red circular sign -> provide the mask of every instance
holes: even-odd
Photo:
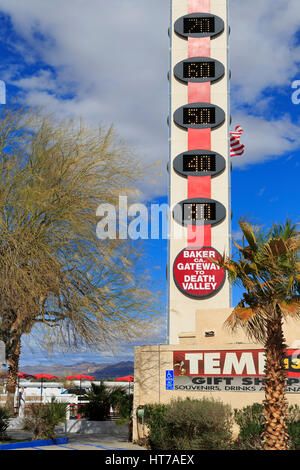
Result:
[[[187,296],[198,299],[205,298],[214,294],[223,286],[225,279],[225,270],[214,263],[212,260],[221,261],[221,256],[219,252],[213,248],[209,247],[196,248],[194,247],[188,247],[181,251],[174,262],[173,272],[174,280],[179,290]]]

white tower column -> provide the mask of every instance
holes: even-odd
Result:
[[[195,330],[195,311],[211,309],[212,313],[217,309],[231,308],[231,290],[224,271],[217,268],[211,261],[224,253],[230,254],[230,228],[231,222],[229,128],[230,120],[229,103],[228,38],[229,33],[227,7],[227,0],[172,0],[170,33],[171,51],[170,90],[170,159],[169,168],[170,174],[169,201],[172,211],[170,226],[169,257],[169,344],[178,344],[178,334]]]

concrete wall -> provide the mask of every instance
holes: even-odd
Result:
[[[114,421],[98,421],[76,420],[68,419],[65,424],[58,425],[55,429],[57,434],[66,433],[71,434],[75,433],[84,434],[97,434],[113,436],[121,436],[127,439],[128,435],[128,424],[119,425]],[[23,429],[23,419],[19,418],[12,418],[10,422],[8,430],[19,430]]]
[[[115,421],[98,421],[76,420],[67,420],[66,424],[63,426],[65,434],[66,433],[97,434],[115,436],[122,436],[127,439],[128,435],[128,424],[121,425],[117,425]]]

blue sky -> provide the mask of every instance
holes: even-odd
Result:
[[[81,117],[89,123],[109,125],[113,122],[120,135],[129,142],[147,165],[158,161],[161,165],[161,176],[150,179],[143,187],[145,200],[149,203],[166,201],[168,179],[166,169],[168,158],[168,87],[169,47],[167,31],[169,26],[169,0],[62,0],[43,1],[39,0],[0,0],[0,78],[6,82],[8,104],[16,97],[30,105],[44,105],[61,117]],[[299,224],[300,126],[300,106],[292,103],[292,82],[300,79],[300,5],[298,0],[229,0],[231,33],[230,39],[231,97],[232,126],[239,124],[244,128],[243,142],[246,146],[245,156],[233,159],[232,184],[233,236],[239,238],[238,219],[244,216],[263,227],[268,227],[274,222],[283,222],[288,217]],[[165,307],[166,291],[165,273],[166,263],[166,242],[162,240],[145,241],[145,248],[153,279],[163,290],[162,311]],[[24,344],[22,364],[46,361],[77,362],[83,360],[108,361],[116,359],[106,356],[79,352],[75,355],[49,358]],[[131,347],[117,359],[133,358]],[[234,288],[233,303],[238,302],[240,292]]]

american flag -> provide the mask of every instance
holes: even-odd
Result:
[[[244,145],[240,143],[240,139],[243,133],[243,130],[241,126],[236,126],[235,131],[230,132],[230,155],[231,157],[244,155],[243,154],[245,149]]]

